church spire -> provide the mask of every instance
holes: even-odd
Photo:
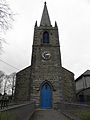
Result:
[[[43,12],[40,24],[40,26],[51,26],[51,24],[48,12],[46,3],[45,1],[44,6]]]

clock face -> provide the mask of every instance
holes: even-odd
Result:
[[[49,60],[51,56],[51,55],[48,51],[44,51],[42,54],[42,58],[45,60]]]

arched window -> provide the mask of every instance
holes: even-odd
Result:
[[[49,43],[49,34],[46,30],[43,34],[43,43]]]

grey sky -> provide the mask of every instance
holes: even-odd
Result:
[[[75,76],[76,77],[77,77],[85,71],[85,70],[90,69],[90,1],[88,0],[46,0],[50,18],[53,26],[56,19],[58,25],[59,31],[59,37],[61,49],[62,65],[64,67],[73,72],[74,72]],[[18,71],[22,69],[29,65],[30,65],[32,48],[33,37],[34,27],[35,21],[37,20],[39,26],[44,5],[45,0],[8,0],[8,2],[15,13],[17,13],[13,27],[13,29],[9,31],[6,35],[6,39],[8,43],[9,44],[4,45],[4,53],[0,56],[0,60],[1,59],[5,61],[19,69],[19,70],[16,70],[8,66],[1,62],[0,61],[1,70],[5,71],[8,75],[9,74],[13,72]]]

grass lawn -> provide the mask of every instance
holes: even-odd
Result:
[[[77,112],[76,110],[74,114],[79,117],[83,120],[90,120],[90,111],[82,110],[77,110]]]
[[[6,111],[4,112],[0,112],[0,120],[17,120],[17,116],[15,112],[12,112]]]

